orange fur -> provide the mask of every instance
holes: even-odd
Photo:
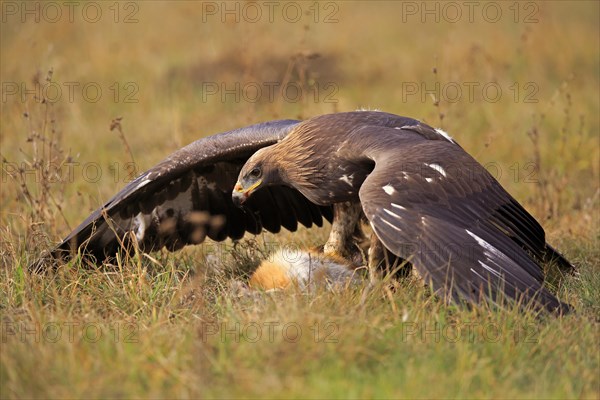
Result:
[[[284,289],[296,284],[303,289],[307,286],[335,284],[354,279],[352,272],[354,268],[343,258],[338,255],[332,254],[325,255],[313,250],[293,252],[280,251],[272,254],[269,260],[264,260],[251,277],[249,281],[249,286],[254,289],[266,290],[277,289]],[[346,269],[347,273],[341,272]]]
[[[268,261],[263,261],[256,271],[255,271],[250,279],[249,284],[250,287],[256,289],[268,290],[278,288],[285,288],[289,286],[292,281],[286,271],[278,264]]]

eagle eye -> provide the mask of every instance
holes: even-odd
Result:
[[[258,178],[260,177],[262,173],[260,169],[258,168],[254,168],[248,173],[249,177],[254,178]]]

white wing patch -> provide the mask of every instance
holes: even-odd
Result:
[[[381,221],[389,226],[395,230],[401,232],[401,229],[396,226],[390,222],[385,219],[380,217],[380,219]]]
[[[431,183],[433,180],[433,178],[425,178],[425,180],[429,183]]]
[[[143,214],[142,213],[138,213],[135,217],[134,219],[135,235],[138,242],[142,241],[144,237],[146,229],[145,219]]]
[[[438,164],[433,163],[431,164],[424,164],[427,166],[431,168],[440,174],[444,177],[448,176],[447,175],[446,171]]]
[[[502,277],[499,272],[489,266],[481,261],[479,261],[480,265],[485,269],[494,275],[495,275],[498,277]]]
[[[476,275],[483,280],[487,282],[488,280],[478,273],[472,268],[470,268],[470,271],[474,273]]]
[[[397,191],[392,187],[392,186],[388,184],[388,185],[382,187],[383,190],[389,195],[391,195]]]
[[[445,138],[449,141],[453,143],[456,143],[449,134],[444,131],[443,130],[439,128],[435,128],[435,131],[439,134]]]
[[[406,208],[400,205],[393,203],[391,203],[391,206],[396,208],[400,210],[406,210]]]
[[[385,212],[389,215],[398,219],[402,219],[401,216],[387,209],[383,209],[384,213]]]
[[[146,185],[147,184],[152,180],[149,179],[145,179],[142,181],[137,185],[135,190],[139,189]]]
[[[345,175],[343,175],[339,180],[344,182],[351,186],[353,185],[352,180],[353,182],[353,176],[354,174],[349,175],[351,176]]]
[[[361,107],[355,110],[356,111],[367,111],[367,112],[369,111],[380,112],[380,110],[376,108],[370,109],[372,108],[365,107]]]
[[[476,240],[478,244],[484,248],[488,252],[504,256],[504,254],[500,252],[494,247],[490,244],[475,234],[468,230],[465,230],[468,234]]]
[[[477,241],[477,243],[485,249],[484,254],[494,265],[500,266],[492,259],[493,255],[507,261],[508,257],[486,241],[481,238],[468,230],[464,230]],[[499,272],[488,265],[479,260],[480,265],[485,269],[494,275],[501,277]],[[477,272],[476,274],[480,276]]]

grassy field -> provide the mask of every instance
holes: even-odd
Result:
[[[416,2],[275,2],[269,5],[259,2],[76,2],[71,10],[61,2],[29,3],[3,1],[2,5],[0,151],[2,158],[0,229],[0,394],[2,398],[227,398],[231,397],[308,398],[600,398],[600,261],[599,242],[600,153],[599,138],[600,5],[596,2],[475,2],[471,10],[462,3]],[[315,246],[327,239],[327,228],[246,238],[239,245],[208,243],[175,253],[160,252],[121,260],[98,270],[85,270],[76,261],[47,276],[31,275],[25,267],[137,174],[158,162],[172,151],[200,137],[260,121],[278,118],[300,118],[363,107],[410,116],[443,128],[490,171],[545,227],[548,240],[576,265],[579,273],[554,282],[558,296],[576,307],[576,313],[560,318],[479,307],[470,310],[442,304],[416,282],[383,281],[339,292],[248,294],[239,289],[250,272],[275,246]]]

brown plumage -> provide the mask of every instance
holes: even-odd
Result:
[[[499,301],[503,298],[529,303],[549,310],[566,311],[568,306],[560,302],[544,287],[541,264],[553,259],[566,268],[573,267],[546,243],[543,229],[523,207],[506,192],[492,176],[445,133],[413,119],[380,112],[361,111],[324,115],[304,121],[273,121],[202,139],[180,150],[132,182],[70,234],[52,253],[57,258],[81,246],[99,261],[114,254],[120,242],[137,241],[143,250],[149,251],[165,246],[173,250],[189,243],[199,243],[207,236],[213,240],[240,239],[246,231],[255,234],[264,229],[277,233],[283,227],[294,232],[300,223],[306,226],[321,224],[323,217],[333,222],[331,235],[324,248],[327,253],[349,257],[357,254],[355,235],[360,229],[359,220],[364,217],[372,227],[370,267],[406,261],[445,299],[477,301],[483,298]]]
[[[412,119],[379,112],[355,112],[318,116],[295,127],[285,139],[254,154],[240,171],[240,178],[233,193],[235,202],[243,204],[262,188],[288,185],[316,204],[345,208],[344,216],[350,215],[352,210],[362,209],[373,230],[372,247],[378,247],[377,240],[382,243],[384,257],[394,261],[405,260],[414,265],[420,275],[446,299],[478,301],[484,297],[495,301],[516,300],[553,310],[563,311],[569,309],[543,287],[543,272],[540,264],[554,258],[569,269],[571,264],[546,244],[543,229],[498,183],[492,176],[445,133]],[[334,212],[332,234],[324,250],[348,256],[352,234],[358,222],[359,214],[345,221]],[[381,259],[369,257],[370,266],[381,265]]]

